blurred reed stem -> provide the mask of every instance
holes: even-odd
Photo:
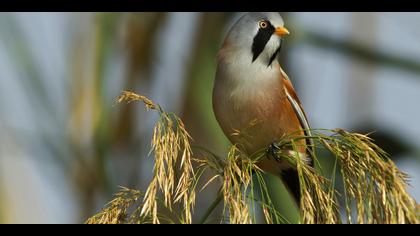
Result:
[[[222,189],[221,187],[217,193],[217,196],[215,200],[213,201],[209,207],[205,212],[201,219],[200,219],[198,223],[200,224],[204,224],[207,220],[209,216],[213,213],[216,208],[220,203],[223,199],[223,194]]]
[[[341,53],[348,56],[357,58],[358,61],[364,61],[372,63],[376,63],[383,66],[392,67],[406,71],[418,74],[420,73],[420,64],[418,60],[410,59],[406,57],[393,54],[382,50],[378,50],[374,48],[363,45],[350,40],[342,39],[335,38],[326,34],[323,34],[308,30],[305,30],[303,36],[298,39],[300,42],[315,46],[324,49],[331,50],[335,52]]]

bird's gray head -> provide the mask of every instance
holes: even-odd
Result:
[[[270,66],[275,59],[280,50],[282,37],[289,34],[288,30],[284,26],[283,20],[279,13],[273,12],[252,12],[244,15],[232,26],[225,39],[224,47],[229,47],[229,50],[234,50],[243,53],[248,54],[250,63],[253,63],[257,61]]]

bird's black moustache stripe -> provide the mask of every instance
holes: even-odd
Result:
[[[268,64],[267,67],[269,67],[276,58],[279,53],[281,49],[282,43],[282,38],[280,44],[280,45],[272,56],[271,56]]]
[[[265,28],[260,28],[258,32],[254,38],[252,46],[252,51],[253,57],[252,62],[254,62],[262,52],[264,49],[266,45],[275,31],[275,27],[269,23],[267,27]]]

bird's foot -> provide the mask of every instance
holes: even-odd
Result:
[[[312,158],[305,153],[298,152],[293,150],[282,150],[278,144],[274,143],[273,143],[267,148],[266,153],[267,157],[270,158],[271,158],[279,162],[281,161],[281,154],[292,157],[297,157],[305,163],[312,166]]]
[[[271,143],[269,147],[267,149],[266,153],[268,158],[272,158],[276,160],[279,160],[278,154],[277,154],[280,150],[280,149],[279,145],[275,143]]]

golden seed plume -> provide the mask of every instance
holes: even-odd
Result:
[[[226,158],[219,157],[204,148],[196,148],[206,153],[198,158],[193,156],[190,137],[181,119],[174,114],[165,112],[161,107],[146,97],[126,90],[116,100],[120,102],[142,101],[148,110],[156,110],[160,116],[154,127],[151,149],[155,161],[152,179],[145,193],[123,187],[111,202],[99,213],[88,219],[86,223],[112,224],[121,223],[176,223],[192,223],[196,197],[196,188],[205,171],[212,171],[210,178],[204,181],[201,191],[218,180],[222,183],[219,195],[202,220],[203,224],[221,200],[224,205],[223,217],[228,213],[228,223],[248,224],[257,222],[255,215],[257,202],[266,223],[290,223],[276,210],[263,177],[265,173],[256,165],[261,159],[267,157],[265,148],[248,157],[236,145],[232,146]],[[281,138],[277,144],[280,147],[276,158],[288,162],[297,170],[300,184],[300,223],[309,223],[420,223],[420,206],[407,192],[408,176],[399,170],[384,151],[367,135],[352,133],[340,129],[332,130],[311,130],[312,136],[297,136],[293,134]],[[313,152],[315,167],[308,166],[306,155],[298,152],[301,139],[311,139],[315,141],[317,148],[323,148],[333,154],[335,165],[331,180],[321,174],[317,156]],[[335,187],[336,167],[344,184],[344,193],[339,193]],[[182,205],[181,215],[175,214],[173,204]],[[341,218],[340,207],[345,210],[346,219]],[[237,136],[247,136],[246,132],[235,131]],[[338,197],[344,198],[344,203],[339,204]],[[165,215],[163,210],[176,216]],[[258,198],[253,194],[259,190]],[[258,121],[253,121],[250,126],[254,125]],[[159,200],[159,193],[164,197]],[[195,171],[192,164],[196,164]]]

